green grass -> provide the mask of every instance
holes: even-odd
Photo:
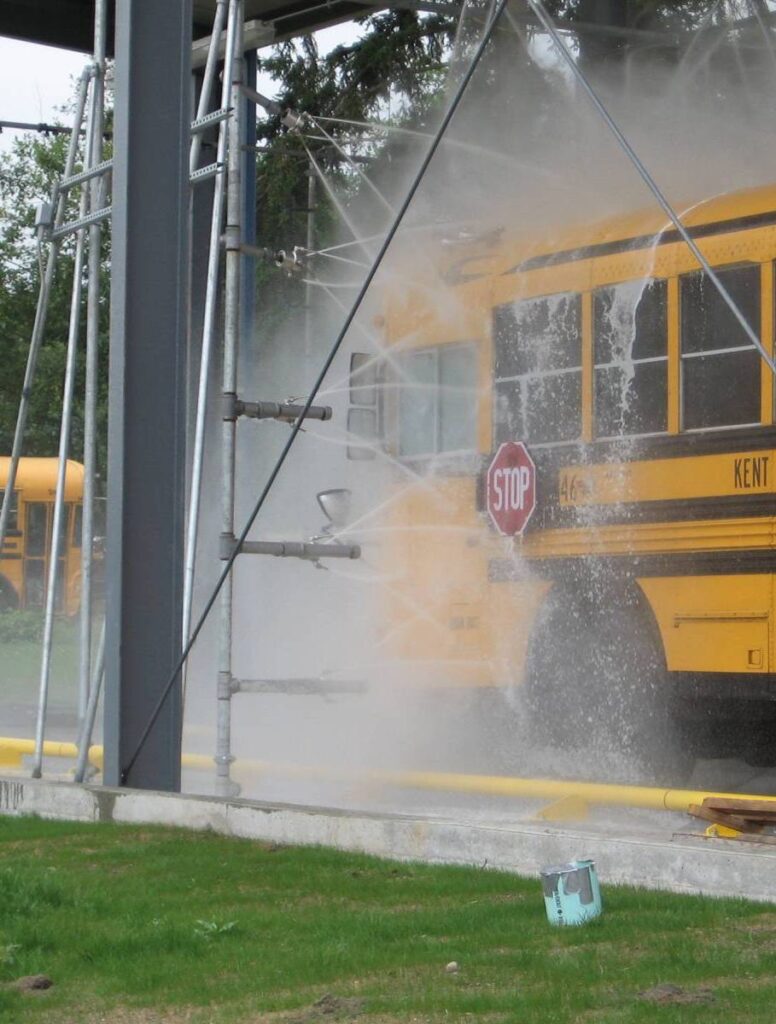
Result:
[[[538,883],[493,871],[398,864],[320,849],[287,848],[182,831],[0,818],[0,1020],[6,1022],[164,1024],[200,1024],[358,1020],[368,1024],[411,1021],[554,1022],[683,1022],[772,1022],[776,1013],[776,909],[743,901],[704,899],[605,887],[605,915],[581,929],[557,930],[547,924]],[[710,988],[713,1002],[654,1004],[639,998],[639,992],[667,982],[682,987],[685,1001]],[[46,993],[21,993],[8,986],[15,978],[45,972],[56,984]],[[451,959],[461,964],[457,976],[444,972]]]
[[[3,651],[0,666],[0,708],[4,702],[36,702],[41,668],[41,642],[38,634],[42,629],[42,613],[8,611],[0,614],[0,647]],[[78,618],[55,620],[51,672],[51,700],[55,703],[74,704],[77,687],[79,656],[78,631],[79,627]]]

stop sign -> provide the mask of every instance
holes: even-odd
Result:
[[[492,460],[487,473],[487,510],[495,526],[503,536],[512,536],[522,534],[535,508],[536,496],[536,473],[535,466],[523,442],[508,441],[501,444]]]

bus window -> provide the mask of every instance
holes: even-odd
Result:
[[[72,505],[72,537],[71,546],[80,550],[82,537],[83,506],[79,504]]]
[[[14,490],[12,494],[7,525],[7,529],[10,531],[17,529],[18,519],[18,491]],[[0,507],[2,507],[5,495],[5,491],[0,488]]]
[[[450,344],[408,353],[401,358],[399,425],[399,453],[404,457],[456,451],[470,451],[476,448],[477,374],[476,351],[473,345]]]
[[[689,430],[702,428],[757,424],[760,420],[760,356],[720,295],[716,287],[702,271],[681,277],[682,422],[683,428]],[[760,313],[760,269],[757,264],[715,271],[749,324],[759,333]]]
[[[581,297],[577,294],[560,294],[503,305],[494,311],[495,399],[495,443],[507,440],[523,440],[532,443],[554,443],[577,440],[581,432]]]
[[[26,507],[26,529],[25,548],[27,557],[44,557],[46,553],[47,533],[47,517],[48,509],[46,503],[36,502],[29,502]]]
[[[593,295],[593,323],[595,378],[594,411],[596,437],[665,433],[667,426],[667,282],[663,280],[638,280],[598,289]]]

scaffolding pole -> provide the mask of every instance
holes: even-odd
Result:
[[[241,178],[242,162],[240,117],[234,115],[229,122],[227,165],[227,205],[224,314],[223,391],[224,399],[237,394],[237,365],[240,335],[241,233],[242,193]],[[230,573],[221,592],[218,652],[216,764],[217,786],[221,795],[233,795],[236,789],[230,779],[231,745],[233,582]],[[223,417],[221,451],[222,459],[221,532],[223,537],[234,537],[236,415]],[[243,59],[237,59],[233,62],[231,104],[235,112],[240,111]],[[236,31],[236,53],[242,55],[242,0],[235,0],[237,6]]]
[[[315,251],[315,218],[317,195],[317,176],[312,164],[308,159],[308,169],[307,173],[308,183],[306,221],[306,247],[308,254]],[[304,354],[306,364],[310,361],[312,353],[312,317],[313,285],[307,280],[305,286]]]
[[[216,333],[219,289],[219,269],[225,193],[225,176],[223,172],[231,151],[231,127],[237,118],[234,106],[230,118],[220,122],[216,162],[223,170],[216,177],[212,207],[199,375],[186,538],[183,599],[183,644],[188,640],[191,620],[203,468],[208,388],[214,342]],[[230,0],[221,102],[222,109],[226,109],[233,100],[233,70],[239,54],[237,46],[242,14],[240,0]]]
[[[47,581],[45,592],[45,607],[40,678],[32,778],[41,778],[53,640],[53,633],[60,565],[60,551],[65,541],[65,491],[75,386],[76,362],[80,329],[85,245],[85,228],[76,233],[75,250],[65,369],[56,484]],[[98,76],[96,72],[92,76],[92,89],[86,132],[86,150],[84,164],[88,170],[94,165],[95,123],[97,119],[95,82]],[[87,214],[91,184],[84,180],[80,203],[80,220]]]
[[[22,450],[30,401],[40,349],[45,332],[51,291],[53,286],[60,247],[60,239],[53,236],[48,243],[46,259],[38,297],[36,312],[27,359],[20,403],[18,410],[10,461],[0,515],[0,552],[4,546],[15,484]],[[93,70],[90,64],[80,75],[73,126],[64,171],[65,178],[72,176],[78,152],[78,144],[83,122],[89,84]],[[67,196],[54,185],[51,202],[55,211],[53,225],[56,230],[64,220]]]
[[[80,654],[78,699],[78,722],[82,725],[89,700],[91,665],[91,644],[94,523],[97,466],[96,453],[98,379],[100,324],[101,250],[102,235],[101,223],[97,222],[89,227],[84,414],[84,485],[82,510],[81,561]],[[104,98],[107,25],[107,0],[97,0],[95,7],[94,42],[94,72],[91,97],[91,141],[90,160],[85,163],[85,171],[91,172],[101,163],[104,125]],[[96,175],[90,179],[90,212],[95,212],[105,204],[106,178],[102,175]]]

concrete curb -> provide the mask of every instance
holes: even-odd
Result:
[[[283,844],[320,845],[394,859],[483,866],[535,877],[541,867],[582,856],[594,858],[601,881],[610,884],[630,884],[646,888],[715,896],[739,896],[770,903],[776,896],[776,848],[680,836],[669,838],[634,832],[618,836],[581,828],[518,822],[513,825],[491,824],[442,818],[358,812],[161,793],[5,777],[0,779],[0,815],[36,815],[44,818],[134,824],[161,824]]]

